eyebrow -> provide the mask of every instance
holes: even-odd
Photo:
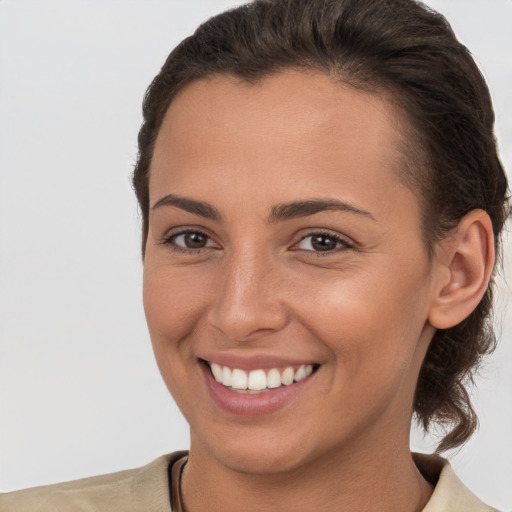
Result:
[[[273,207],[269,218],[270,223],[286,220],[312,215],[324,211],[339,211],[352,213],[367,217],[375,221],[375,219],[370,212],[357,208],[351,204],[334,199],[308,199],[310,200],[298,201],[277,205]]]
[[[151,209],[154,210],[164,206],[173,206],[193,214],[215,221],[221,221],[222,217],[219,210],[208,203],[172,194],[169,194],[157,201]]]
[[[276,205],[272,207],[268,220],[269,223],[273,223],[313,215],[325,211],[338,211],[351,213],[367,217],[375,221],[375,219],[371,213],[360,209],[348,203],[335,199],[307,199],[309,200],[296,201]],[[169,194],[157,201],[152,208],[154,210],[164,206],[171,206],[176,207],[188,212],[217,222],[222,221],[222,216],[219,210],[207,202],[191,199],[173,194]]]

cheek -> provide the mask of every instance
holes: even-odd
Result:
[[[423,354],[418,348],[425,324],[422,283],[413,276],[405,276],[399,281],[392,279],[375,279],[369,274],[364,278],[349,278],[317,288],[314,294],[310,293],[301,305],[301,317],[309,332],[327,348],[331,355],[325,369],[329,375],[323,390],[325,401],[330,405],[324,428],[335,433],[344,428],[351,428],[352,422],[358,419],[364,424],[370,424],[392,404],[410,404]],[[408,415],[408,406],[396,409],[397,413]]]
[[[207,287],[203,288],[201,284],[205,284],[204,280],[190,279],[189,275],[181,269],[172,268],[147,260],[144,269],[143,299],[146,317],[156,361],[166,385],[180,407],[188,392],[187,387],[182,385],[191,377],[186,373],[191,363],[195,363],[192,344],[193,334],[198,325],[204,309],[204,298]]]
[[[153,343],[178,344],[196,323],[201,315],[207,284],[201,275],[193,277],[185,270],[147,261],[144,268],[143,299],[146,317]]]
[[[370,272],[355,268],[353,273],[323,280],[309,281],[303,281],[304,289],[295,291],[294,295],[301,298],[296,307],[302,311],[299,315],[307,327],[316,337],[324,342],[336,358],[346,363],[346,371],[355,376],[360,376],[363,368],[373,368],[372,372],[382,372],[406,365],[413,356],[427,318],[426,298],[428,294],[428,281],[418,270],[402,273],[398,277],[395,269],[378,267]]]

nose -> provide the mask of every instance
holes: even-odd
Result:
[[[230,340],[240,342],[253,340],[263,335],[278,331],[288,323],[288,315],[285,306],[280,299],[283,282],[279,277],[279,273],[268,260],[247,252],[239,257],[232,258],[226,265],[220,274],[218,286],[212,306],[208,313],[208,323]]]

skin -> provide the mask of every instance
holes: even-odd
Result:
[[[172,102],[157,138],[150,174],[150,218],[144,269],[144,304],[155,355],[165,382],[191,427],[191,450],[183,481],[183,494],[188,512],[203,510],[251,510],[338,511],[350,510],[421,511],[433,490],[414,466],[409,450],[409,434],[414,390],[421,364],[436,327],[433,317],[446,320],[453,277],[450,267],[456,251],[451,244],[429,259],[422,240],[418,199],[398,178],[400,116],[384,98],[335,83],[327,76],[288,70],[251,85],[227,75],[190,83]],[[205,354],[260,355],[297,359],[321,365],[295,399],[275,413],[249,417],[230,414],[217,407],[205,384],[199,359]],[[313,199],[339,200],[367,214],[330,209],[283,220],[268,219],[275,205]],[[156,204],[170,194],[208,204],[223,217],[215,220],[183,209],[183,204]],[[319,231],[342,240],[330,251],[314,250],[311,235]],[[186,230],[207,234],[205,247],[187,249],[185,236],[170,237]],[[482,242],[481,228],[466,236]],[[459,258],[460,275],[464,276],[464,260]]]

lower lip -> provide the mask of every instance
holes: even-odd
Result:
[[[269,414],[277,411],[283,408],[295,399],[303,390],[314,374],[309,376],[302,380],[294,383],[288,386],[283,386],[256,394],[241,393],[231,390],[225,386],[217,382],[206,365],[201,363],[200,366],[206,381],[207,386],[214,401],[222,410],[229,413],[244,416],[255,416]]]

